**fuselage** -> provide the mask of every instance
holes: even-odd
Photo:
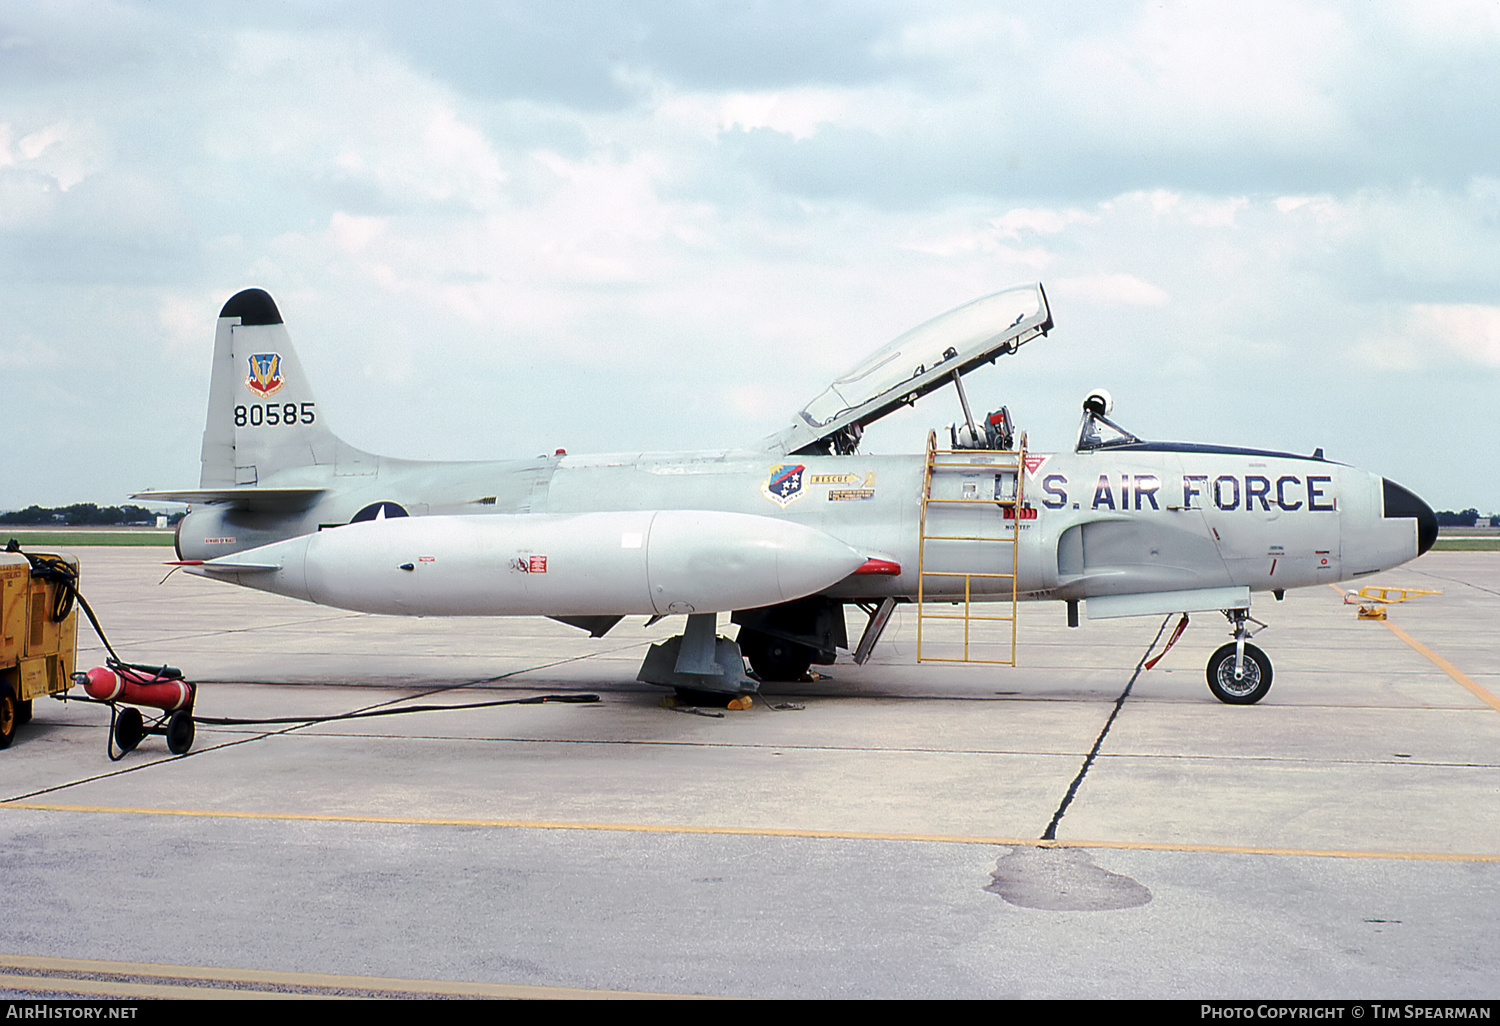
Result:
[[[182,560],[207,560],[378,515],[489,516],[664,510],[710,510],[789,520],[819,530],[869,556],[899,564],[899,575],[851,575],[823,592],[849,601],[917,595],[920,573],[927,598],[962,593],[964,579],[932,575],[945,570],[976,574],[1016,571],[1019,598],[1071,599],[1236,587],[1268,591],[1346,580],[1412,560],[1429,546],[1437,526],[1431,510],[1412,494],[1372,473],[1316,457],[1207,446],[1137,443],[1130,446],[1063,453],[1028,453],[1019,489],[999,453],[974,452],[975,468],[932,475],[931,499],[1017,497],[1017,506],[994,502],[928,503],[924,527],[925,456],[775,456],[750,452],[569,456],[480,463],[419,463],[381,458],[355,475],[309,466],[260,485],[327,489],[305,510],[200,507],[182,521],[177,542]],[[1011,593],[1009,579],[976,577],[966,582],[972,595]],[[931,541],[933,536],[996,539],[971,541]]]

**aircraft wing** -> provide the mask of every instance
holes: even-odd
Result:
[[[229,504],[249,511],[297,511],[309,508],[328,489],[317,487],[280,488],[252,487],[208,489],[146,491],[130,495],[133,499],[194,504]]]
[[[931,320],[899,336],[842,375],[802,409],[791,426],[765,440],[765,449],[787,454],[849,452],[865,426],[951,382],[955,371],[961,376],[978,366],[1015,351],[1020,345],[1046,333],[1054,326],[1042,284],[1032,283],[985,296]]]

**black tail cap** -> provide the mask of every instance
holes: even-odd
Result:
[[[282,324],[283,320],[273,299],[265,290],[253,288],[239,292],[228,300],[219,314],[220,318],[239,317],[243,326]]]
[[[1410,491],[1388,479],[1383,479],[1384,518],[1413,518],[1417,519],[1418,541],[1418,556],[1431,549],[1438,535],[1438,525],[1435,513],[1426,503]]]

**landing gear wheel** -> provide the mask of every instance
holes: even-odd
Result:
[[[814,652],[805,646],[750,630],[741,630],[737,640],[742,652],[749,661],[752,669],[762,682],[784,682],[800,680],[805,676],[812,663]]]
[[[191,748],[195,734],[195,726],[191,713],[184,709],[173,713],[168,721],[166,731],[167,744],[170,752],[175,755],[185,754]]]
[[[1209,660],[1207,666],[1207,680],[1209,688],[1216,698],[1225,703],[1246,705],[1257,703],[1268,693],[1272,682],[1272,667],[1270,661],[1258,647],[1248,643],[1244,644],[1243,676],[1237,681],[1234,676],[1236,644],[1231,642],[1218,649]]]
[[[8,686],[0,686],[0,749],[8,748],[14,739],[15,732],[19,724],[19,705],[14,694]]]
[[[145,736],[143,717],[139,709],[132,707],[125,707],[119,712],[114,729],[114,738],[116,746],[124,753],[132,751]]]

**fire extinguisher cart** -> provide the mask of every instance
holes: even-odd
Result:
[[[195,731],[193,716],[196,686],[182,677],[181,671],[167,666],[156,667],[124,663],[111,658],[107,666],[93,668],[75,677],[93,700],[108,704],[111,709],[111,736],[119,751],[110,750],[110,759],[116,760],[132,750],[148,735],[165,735],[169,751],[175,755],[187,754],[193,742]],[[148,723],[137,705],[159,710],[160,716]]]

